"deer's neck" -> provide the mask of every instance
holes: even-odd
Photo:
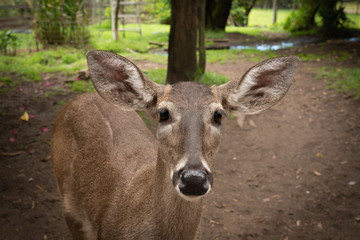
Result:
[[[170,175],[170,173],[165,164],[164,161],[158,158],[156,168],[155,186],[153,194],[154,194],[154,202],[156,209],[158,209],[156,220],[160,226],[158,234],[163,239],[190,239],[195,235],[200,221],[202,210],[202,200],[192,201],[188,201],[184,199],[178,194],[173,186]]]

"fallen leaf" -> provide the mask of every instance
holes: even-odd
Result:
[[[301,221],[299,220],[296,221],[296,226],[300,227],[299,226],[301,225]]]
[[[319,172],[314,170],[313,173],[317,176],[321,176],[323,175]]]
[[[323,230],[323,226],[321,222],[320,221],[317,225],[317,227],[320,229],[318,230]]]
[[[257,219],[255,219],[256,224],[257,223],[261,223],[265,221],[265,219],[259,218]]]
[[[25,111],[23,115],[21,116],[21,120],[28,122],[29,120],[29,114]]]
[[[240,201],[238,200],[233,198],[232,200],[237,203],[238,202]]]
[[[317,152],[316,157],[323,157],[323,154],[322,153],[318,153]]]
[[[268,198],[266,198],[261,201],[265,202],[268,202],[272,199]]]
[[[45,191],[44,188],[37,184],[35,184],[36,187],[42,191]]]

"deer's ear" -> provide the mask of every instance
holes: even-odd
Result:
[[[157,97],[164,87],[163,85],[157,84],[147,78],[134,63],[127,59],[111,52],[94,50],[87,53],[87,59],[90,76],[96,90],[104,99],[113,104],[121,107],[126,110],[146,110],[156,105]]]
[[[287,92],[292,82],[296,68],[299,63],[299,58],[292,56],[288,57],[280,57],[266,60],[256,65],[247,71],[241,79],[228,82],[215,88],[218,95],[224,107],[231,111],[233,111],[244,114],[256,114],[270,107],[278,102]]]

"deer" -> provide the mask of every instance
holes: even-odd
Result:
[[[241,78],[228,81],[222,85],[209,87],[195,82],[182,82],[172,85],[157,84],[151,80],[131,61],[115,53],[98,50],[93,50],[87,53],[87,61],[91,79],[96,91],[79,95],[67,103],[57,116],[53,127],[51,153],[54,170],[67,225],[74,239],[197,239],[201,237],[199,228],[202,212],[204,198],[213,188],[213,175],[211,170],[221,139],[221,124],[228,114],[232,112],[249,115],[258,113],[274,105],[283,98],[293,81],[299,59],[294,56],[278,57],[266,60],[250,68]],[[157,121],[156,135],[150,132],[136,111],[145,111]]]

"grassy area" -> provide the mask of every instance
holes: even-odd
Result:
[[[27,81],[37,81],[41,80],[41,73],[52,72],[63,72],[69,75],[75,75],[76,71],[87,67],[85,56],[86,52],[91,49],[99,49],[111,51],[122,55],[135,61],[142,60],[163,64],[167,63],[167,55],[149,53],[153,46],[148,42],[154,42],[167,44],[169,31],[169,25],[153,24],[142,24],[142,36],[134,32],[126,32],[126,38],[124,38],[120,32],[120,39],[117,43],[112,38],[112,33],[105,22],[102,27],[102,31],[98,32],[98,25],[89,26],[90,36],[90,45],[80,49],[69,47],[59,47],[32,53],[28,53],[26,49],[30,46],[35,47],[32,34],[15,34],[19,39],[18,56],[8,56],[0,55],[0,83],[12,88],[19,83],[11,80],[10,73],[15,73]],[[272,10],[254,9],[250,15],[249,27],[227,27],[226,32],[236,32],[253,36],[257,36],[261,39],[264,31],[283,32],[281,25],[285,20],[290,11],[288,10],[279,10],[278,21],[279,24],[272,26]],[[207,51],[207,61],[210,63],[217,63],[224,64],[228,62],[236,62],[243,58],[247,61],[251,61],[258,62],[264,59],[277,56],[276,51],[260,51],[253,49],[246,49],[242,50],[211,50]],[[302,61],[318,61],[324,59],[331,61],[342,61],[353,57],[347,52],[331,52],[322,54],[307,54],[299,53],[297,54]],[[199,77],[197,81],[210,85],[223,83],[229,80],[225,76],[208,72],[203,77]],[[145,72],[150,78],[159,83],[165,83],[166,75],[166,69],[152,69]],[[91,84],[80,81],[69,84],[69,90],[73,92],[82,92],[93,91]],[[206,32],[207,38],[225,38],[226,34],[215,32]],[[360,21],[360,15],[352,14],[347,15],[355,21]],[[341,72],[342,76],[353,75],[351,70]],[[62,89],[47,93],[50,94],[62,94]],[[352,87],[341,88],[348,89],[353,92]],[[329,70],[329,74],[338,74]],[[340,88],[333,84],[333,88]],[[126,27],[134,27],[132,24]],[[351,82],[351,86],[356,85]],[[360,29],[360,23],[358,25]]]
[[[245,31],[250,31],[250,33],[254,33],[258,32],[250,27],[253,27],[262,28],[266,27],[270,29],[275,30],[281,31],[282,27],[282,25],[292,10],[284,9],[279,9],[277,13],[277,21],[276,25],[272,25],[273,19],[273,10],[271,9],[263,9],[255,8],[250,12],[249,19],[249,25],[250,29],[246,28]],[[355,28],[360,28],[360,14],[350,13],[346,13],[346,16],[350,19],[351,23],[350,22],[349,26]],[[316,19],[316,23],[320,23],[321,19],[317,14]],[[353,8],[355,6],[351,5],[352,9]],[[353,10],[352,12],[355,12],[354,8]],[[350,3],[345,3],[348,4],[352,4]]]
[[[249,27],[257,26],[258,27],[269,27],[272,25],[273,19],[273,10],[271,9],[263,9],[255,8],[251,10],[249,17]],[[284,23],[289,14],[290,14],[291,10],[286,9],[279,9],[277,13],[277,24],[280,25]]]
[[[0,55],[0,73],[15,73],[20,76],[21,76],[27,81],[41,81],[41,73],[52,72],[64,72],[68,74],[74,74],[78,70],[86,67],[85,51],[72,48],[55,48],[53,49],[27,54],[20,54],[17,56],[8,56]]]
[[[220,85],[229,81],[230,80],[227,76],[219,74],[212,72],[206,72],[205,74],[196,76],[196,81],[205,85],[209,86],[216,85]],[[161,84],[165,84],[166,82],[166,76],[167,70],[163,68],[158,68],[160,69],[151,69],[143,72],[145,73],[149,78],[157,83]]]
[[[324,79],[329,89],[334,89],[339,92],[347,92],[354,96],[356,99],[360,99],[360,78],[359,80],[360,72],[360,68],[337,68],[329,67],[325,66],[320,69],[318,76],[318,78]]]

